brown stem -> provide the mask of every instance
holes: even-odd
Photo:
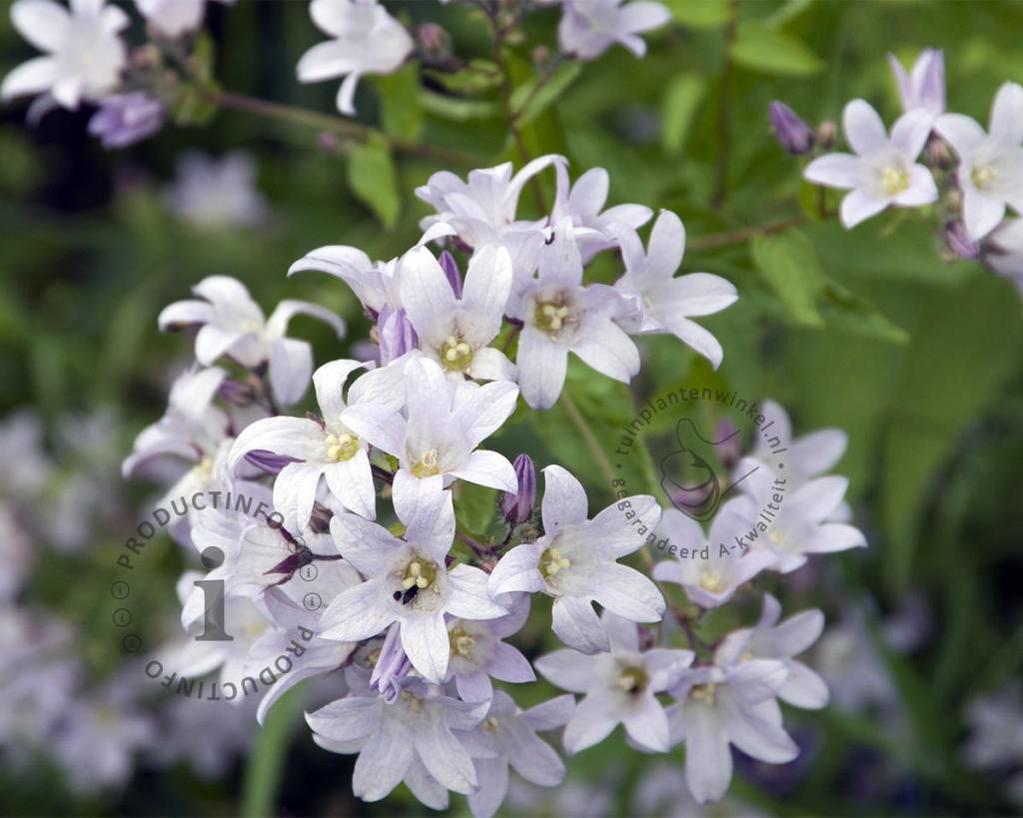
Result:
[[[771,235],[806,224],[809,220],[804,215],[786,220],[769,224],[737,229],[695,238],[687,242],[687,249],[694,251],[708,250],[730,245],[741,243],[760,235]]]

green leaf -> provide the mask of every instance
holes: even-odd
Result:
[[[460,527],[469,533],[478,536],[484,536],[488,530],[495,516],[497,505],[497,490],[465,482],[460,480],[456,485],[456,517]]]
[[[662,142],[665,152],[673,156],[680,155],[684,147],[692,122],[704,95],[706,87],[705,81],[694,73],[685,73],[676,77],[667,88],[662,106]]]
[[[495,63],[489,60],[473,59],[464,67],[457,71],[443,71],[435,69],[427,69],[424,74],[446,90],[455,94],[474,95],[486,93],[499,87],[502,81],[501,74]]]
[[[518,112],[525,106],[518,115],[519,125],[527,124],[542,113],[561,96],[580,74],[583,68],[576,62],[570,62],[556,69],[551,77],[536,91],[540,78],[536,78],[516,88],[511,97],[511,110]]]
[[[821,295],[818,305],[828,327],[852,331],[895,343],[906,343],[909,339],[909,334],[878,311],[870,301],[852,292],[842,285],[832,280],[828,280]]]
[[[792,76],[810,76],[824,69],[824,63],[800,40],[787,32],[771,29],[759,22],[747,21],[739,25],[736,38],[731,48],[732,59],[738,64],[751,70],[770,74]]]
[[[669,0],[666,4],[677,22],[688,27],[703,29],[712,29],[721,27],[727,24],[731,18],[730,0]]]
[[[420,90],[417,67],[413,64],[409,64],[399,71],[392,74],[375,77],[380,97],[382,122],[384,130],[391,135],[415,142],[421,134],[423,123],[423,114],[419,98]]]
[[[503,116],[501,108],[497,102],[485,100],[473,100],[456,98],[425,90],[420,92],[420,104],[426,112],[445,119],[456,122],[464,122],[481,119],[493,119]]]
[[[348,158],[348,179],[350,187],[359,200],[368,205],[380,219],[384,226],[390,228],[395,224],[400,206],[400,201],[396,169],[387,143],[378,136],[353,149]]]
[[[780,234],[758,236],[753,240],[751,250],[754,262],[771,288],[781,301],[796,324],[805,326],[818,327],[823,326],[824,322],[817,308],[817,294],[823,290],[826,281],[815,248],[806,235],[797,230],[790,230]]]

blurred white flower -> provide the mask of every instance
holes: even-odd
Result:
[[[318,27],[333,38],[310,48],[302,57],[297,66],[298,79],[302,82],[316,82],[341,76],[345,76],[338,93],[336,103],[339,111],[347,115],[355,115],[354,96],[359,79],[365,74],[388,74],[399,68],[414,48],[414,42],[405,28],[374,0],[312,0],[310,7],[311,17]]]
[[[252,156],[241,151],[234,151],[217,160],[195,152],[188,153],[178,161],[176,181],[164,191],[167,206],[173,215],[197,228],[215,230],[233,227],[253,227],[265,222],[270,212],[264,196],[256,189],[256,166]]]
[[[117,34],[130,24],[129,18],[119,7],[105,4],[105,0],[71,0],[70,9],[52,0],[17,0],[10,7],[11,18],[15,27],[27,41],[47,54],[23,63],[8,74],[0,87],[0,97],[6,98],[47,92],[58,104],[67,109],[77,109],[81,100],[97,101],[116,88],[126,61],[126,49]]]
[[[618,42],[638,57],[642,57],[646,52],[646,44],[639,34],[662,26],[671,19],[671,12],[661,3],[640,0],[623,4],[623,0],[563,0],[563,14],[558,31],[560,45],[563,51],[584,60],[593,60]]]
[[[173,38],[197,29],[202,23],[206,0],[134,0],[139,11],[155,29],[165,36]],[[236,0],[220,0],[224,4],[233,4]]]

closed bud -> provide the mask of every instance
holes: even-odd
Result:
[[[514,467],[518,484],[518,490],[515,494],[503,492],[500,501],[500,512],[509,525],[515,526],[527,521],[532,517],[536,499],[536,476],[534,463],[528,455],[524,453],[515,458]]]
[[[795,155],[804,155],[810,152],[814,144],[814,134],[807,124],[787,105],[779,101],[772,101],[769,107],[769,119],[779,144],[789,153]]]
[[[462,278],[456,261],[449,251],[444,250],[439,257],[439,262],[451,286],[456,298],[461,299],[463,290]]]
[[[817,144],[824,150],[828,150],[834,146],[837,134],[837,127],[833,120],[825,120],[818,128],[816,138]]]
[[[425,59],[430,62],[440,61],[450,55],[450,38],[447,32],[440,26],[435,23],[422,23],[417,30],[417,37],[420,48]]]
[[[380,347],[380,363],[385,365],[414,349],[418,348],[419,339],[412,325],[403,309],[394,310],[386,305],[380,312],[376,328]]]

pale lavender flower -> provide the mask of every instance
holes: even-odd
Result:
[[[197,29],[202,23],[206,0],[134,0],[139,11],[158,32],[167,37],[175,38]],[[220,0],[224,4],[233,4],[235,0]]]
[[[400,624],[395,622],[388,628],[370,677],[370,688],[380,693],[387,702],[392,702],[400,695],[402,681],[413,668],[401,645]]]
[[[367,404],[345,421],[354,432],[374,446],[398,458],[400,467],[394,476],[393,491],[395,498],[407,494],[415,495],[433,486],[436,491],[457,479],[507,491],[516,491],[518,482],[512,464],[502,455],[492,451],[477,449],[478,445],[501,426],[514,410],[519,389],[507,381],[497,381],[481,386],[471,382],[453,383],[436,362],[419,355],[406,362],[394,362],[391,367],[402,367],[405,382],[407,419],[388,407]]]
[[[520,683],[535,681],[535,675],[528,661],[518,649],[501,641],[520,630],[528,617],[530,609],[530,597],[523,593],[509,605],[509,614],[498,618],[482,622],[453,618],[447,622],[448,636],[452,651],[448,671],[454,679],[459,696],[466,701],[479,701],[490,700],[494,694],[491,677],[507,682]]]
[[[421,802],[436,809],[447,806],[446,789],[469,795],[479,784],[473,761],[458,737],[458,731],[470,731],[484,719],[490,703],[466,703],[444,696],[440,688],[410,679],[398,697],[391,704],[375,694],[355,694],[333,702],[306,716],[317,743],[329,751],[358,755],[352,779],[352,790],[358,798],[371,802],[383,799],[403,780]]]
[[[178,161],[176,181],[165,191],[165,200],[168,208],[174,216],[196,228],[213,230],[256,226],[266,221],[270,213],[265,198],[256,187],[256,166],[250,155],[239,150],[226,155],[219,161],[194,152],[188,153]]]
[[[142,91],[110,96],[102,101],[100,107],[89,121],[88,130],[91,135],[99,138],[106,149],[123,148],[143,140],[158,132],[164,124],[166,113],[165,105],[158,99]]]
[[[725,793],[732,777],[733,765],[730,745],[734,745],[748,756],[773,764],[787,763],[797,756],[799,748],[783,728],[781,711],[775,698],[789,674],[781,661],[754,659],[730,667],[702,666],[684,672],[683,678],[670,693],[680,702],[668,709],[672,744],[685,741],[685,778],[690,791],[698,803],[719,800]]]
[[[0,497],[0,567],[0,605],[7,603],[19,593],[33,563],[34,553],[28,538],[18,521],[13,508],[4,499]]]
[[[999,690],[979,697],[969,704],[966,714],[966,720],[970,728],[970,734],[961,754],[969,766],[980,769],[1003,769],[1023,764],[1023,697],[1019,681],[1015,679]]]
[[[513,526],[518,525],[528,520],[532,517],[536,499],[536,477],[535,466],[528,454],[522,453],[516,457],[513,465],[515,470],[518,483],[518,489],[515,493],[507,492],[502,493],[500,500],[500,509],[502,516],[508,524]]]
[[[945,71],[943,51],[935,49],[924,49],[917,58],[909,74],[893,54],[888,55],[889,62],[897,83],[900,97],[904,111],[923,109],[935,115],[944,113],[946,104]]]
[[[441,365],[446,372],[459,380],[465,377],[488,380],[514,381],[515,367],[500,350],[490,345],[501,330],[504,311],[511,289],[513,276],[511,258],[503,247],[486,247],[477,251],[470,261],[461,296],[456,294],[444,270],[428,249],[419,246],[406,254],[399,263],[400,292],[405,311],[415,330],[424,354]]]
[[[352,290],[361,303],[375,316],[388,307],[392,310],[401,309],[401,304],[396,275],[397,259],[386,262],[380,261],[374,262],[360,249],[342,245],[330,245],[315,249],[290,266],[288,276],[298,272],[312,270],[326,272],[344,281]]]
[[[689,318],[719,312],[738,300],[736,288],[722,277],[706,273],[695,273],[674,277],[682,262],[685,248],[685,228],[678,216],[671,211],[662,210],[652,230],[646,251],[635,231],[627,229],[617,231],[627,272],[614,285],[627,304],[616,322],[631,334],[651,334],[670,333],[705,357],[717,368],[723,359],[723,351],[720,344],[713,335]]]
[[[419,347],[419,338],[404,309],[393,310],[390,306],[386,305],[380,310],[377,326],[379,345],[380,362],[383,367],[413,350]]]
[[[983,257],[985,264],[999,274],[1011,280],[1023,294],[1023,218],[1008,219],[990,235]]]
[[[784,103],[776,100],[770,103],[768,113],[771,126],[780,145],[789,153],[796,156],[808,154],[813,147],[815,139],[812,129],[797,115],[793,109]]]
[[[748,532],[749,520],[756,511],[750,498],[741,497],[730,500],[722,506],[713,519],[709,534],[705,535],[699,523],[676,509],[665,509],[656,533],[658,547],[667,552],[669,559],[656,563],[653,574],[656,580],[681,584],[691,602],[705,608],[715,608],[727,602],[739,587],[773,564],[775,559],[768,551],[744,548],[736,542],[736,537]]]
[[[338,109],[342,114],[355,115],[354,96],[359,79],[366,74],[389,74],[398,69],[414,48],[414,42],[404,27],[374,0],[313,0],[310,6],[310,14],[315,24],[332,38],[309,49],[301,58],[296,68],[299,81],[309,83],[344,76],[336,101]]]
[[[635,788],[632,801],[632,814],[639,816],[658,816],[662,818],[721,818],[726,815],[744,818],[771,818],[771,816],[743,801],[727,796],[717,803],[709,807],[697,803],[687,788],[684,778],[680,776],[677,763],[670,761],[658,761],[646,768]]]
[[[640,652],[638,625],[605,609],[601,618],[610,648],[610,652],[591,655],[565,649],[540,657],[536,662],[536,669],[550,681],[563,689],[585,695],[568,724],[564,736],[565,748],[573,754],[603,741],[620,722],[631,740],[647,750],[666,752],[669,748],[669,726],[667,717],[656,695],[676,685],[695,657],[692,651],[657,648]]]
[[[392,427],[397,420],[397,414],[376,414],[377,404],[364,403],[358,379],[349,389],[346,402],[344,391],[345,382],[351,374],[367,365],[357,361],[343,359],[320,366],[313,375],[314,388],[322,420],[283,416],[278,416],[257,420],[242,431],[232,445],[228,458],[228,467],[233,470],[247,453],[253,450],[264,450],[291,458],[295,461],[284,466],[274,481],[274,509],[286,516],[294,516],[300,525],[305,525],[310,518],[322,478],[331,494],[347,509],[370,519],[375,517],[376,494],[366,441],[353,430],[352,419],[376,418],[376,423],[385,428],[390,419]],[[388,434],[397,435],[400,430],[392,428]]]
[[[817,158],[807,166],[803,174],[809,181],[829,187],[852,191],[843,198],[840,210],[841,221],[848,230],[891,205],[902,207],[918,207],[936,201],[938,193],[934,179],[927,167],[915,162],[926,142],[934,122],[934,115],[925,110],[915,109],[901,116],[893,126],[890,138],[877,112],[864,100],[858,99],[846,104],[843,115],[843,127],[847,142],[856,154],[833,153]]]
[[[815,670],[823,679],[829,691],[829,702],[839,710],[852,713],[861,713],[875,706],[885,713],[887,721],[895,723],[901,705],[898,691],[860,613],[854,613],[838,624],[829,627],[814,649],[813,662]]]
[[[777,692],[777,697],[797,707],[819,710],[827,704],[829,696],[827,686],[818,674],[794,658],[808,649],[822,634],[825,622],[822,612],[816,609],[803,611],[788,618],[779,624],[781,605],[773,596],[765,593],[761,618],[754,627],[736,630],[727,635],[715,652],[715,663],[720,667],[728,667],[753,659],[775,659],[781,661],[788,672],[788,676]]]
[[[193,292],[201,298],[174,302],[160,313],[158,323],[162,331],[199,328],[195,341],[195,355],[201,364],[208,367],[225,354],[244,367],[252,369],[267,364],[275,398],[285,406],[299,401],[307,389],[313,365],[312,348],[308,342],[287,337],[288,324],[295,315],[309,315],[327,323],[341,338],[345,333],[345,324],[342,319],[319,305],[291,299],[281,301],[267,319],[242,282],[227,276],[209,276],[194,286]]]
[[[1000,88],[993,102],[987,134],[973,118],[960,114],[951,113],[940,116],[935,123],[935,129],[954,149],[960,161],[957,176],[963,199],[963,219],[970,239],[978,240],[989,234],[1003,219],[1007,204],[1019,213],[1023,213],[1023,104],[1023,86],[1007,81]]]
[[[101,0],[71,0],[70,9],[51,0],[18,0],[9,7],[13,25],[25,39],[46,54],[23,63],[6,75],[0,90],[0,97],[7,100],[17,96],[47,93],[50,98],[66,109],[76,110],[82,100],[97,101],[116,88],[127,59],[125,47],[117,34],[129,25],[129,18],[122,10]]]
[[[671,11],[660,3],[643,0],[623,4],[622,0],[563,0],[563,15],[558,29],[559,43],[563,51],[584,60],[593,60],[616,44],[621,44],[639,58],[646,54],[646,42],[637,35],[665,25],[671,18]]]
[[[555,787],[565,779],[565,766],[555,750],[535,734],[541,731],[553,730],[563,725],[570,719],[575,708],[574,696],[566,695],[557,697],[523,711],[506,692],[498,690],[494,694],[484,721],[473,732],[468,740],[486,755],[474,759],[479,785],[467,798],[474,818],[493,818],[508,794],[509,772],[512,768],[525,780],[540,787]]]
[[[618,241],[613,226],[617,224],[636,230],[647,222],[652,216],[651,208],[636,204],[623,204],[604,209],[608,197],[610,184],[608,172],[603,168],[591,168],[581,175],[574,184],[570,183],[567,166],[559,162],[556,166],[557,190],[551,221],[558,225],[567,215],[571,220],[573,235],[584,263],[588,263],[597,252],[615,246]]]
[[[445,561],[456,530],[451,491],[433,491],[425,485],[418,489],[393,494],[396,516],[406,525],[405,539],[398,539],[386,529],[348,512],[334,515],[330,529],[341,555],[368,579],[363,583],[336,596],[323,615],[324,638],[352,641],[367,639],[382,632],[395,621],[401,624],[401,646],[420,675],[439,685],[447,675],[451,650],[444,614],[470,620],[495,619],[508,613],[487,596],[487,576],[479,569],[462,563],[449,569]]]
[[[832,470],[844,455],[848,442],[848,436],[843,430],[836,427],[823,428],[799,437],[794,436],[790,419],[784,408],[775,401],[765,399],[759,408],[763,421],[757,425],[756,444],[750,456],[776,471],[778,463],[783,463],[787,488],[790,492],[811,480],[821,476]]]
[[[544,592],[553,597],[553,630],[565,644],[582,652],[592,654],[610,649],[607,634],[591,605],[594,601],[622,617],[637,622],[653,622],[661,620],[665,607],[663,597],[651,580],[633,568],[620,564],[617,560],[640,549],[660,518],[660,510],[653,497],[645,495],[628,497],[604,509],[592,520],[588,520],[588,501],[582,485],[564,468],[555,465],[544,468],[545,490],[541,508],[544,536],[534,543],[525,543],[508,550],[489,577],[489,592],[493,597],[512,592]]]
[[[524,399],[534,409],[549,409],[559,398],[566,378],[569,352],[573,352],[587,364],[602,374],[625,383],[640,371],[640,356],[635,344],[613,320],[622,306],[620,296],[612,289],[602,285],[584,286],[582,261],[574,238],[571,220],[565,217],[556,227],[551,244],[543,248],[539,260],[539,277],[525,282],[523,291],[515,294],[508,312],[523,322],[517,354],[519,382]]]
[[[43,423],[36,410],[22,408],[7,414],[0,424],[0,455],[5,463],[11,464],[13,468],[5,469],[0,475],[0,486],[6,496],[15,499],[28,499],[40,492],[54,473],[54,465],[45,449]]]

